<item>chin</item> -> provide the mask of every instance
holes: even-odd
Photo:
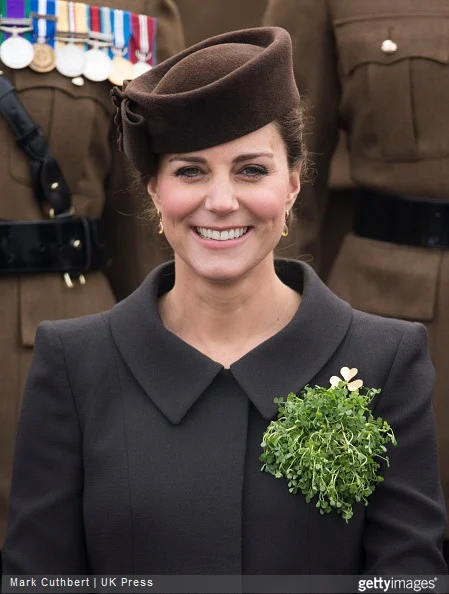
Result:
[[[212,261],[207,262],[198,260],[190,262],[189,265],[194,275],[210,282],[223,283],[235,282],[244,277],[256,266],[258,262],[245,262],[235,259],[230,259],[227,261],[223,260]]]
[[[247,267],[239,266],[235,264],[229,265],[221,265],[201,267],[195,271],[197,275],[210,282],[223,283],[235,282],[244,277],[249,271]]]

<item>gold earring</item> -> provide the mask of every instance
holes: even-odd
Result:
[[[282,233],[282,236],[285,237],[288,235],[289,231],[287,224],[286,220],[287,222],[290,213],[289,212],[287,209],[285,216],[285,221]]]
[[[161,218],[159,209],[157,209],[157,213],[159,216],[158,230],[158,234],[160,234],[160,235],[164,233],[164,229],[162,221],[162,216]]]

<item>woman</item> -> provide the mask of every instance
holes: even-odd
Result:
[[[86,79],[81,87],[55,70],[40,74],[28,68],[13,70],[0,63],[1,76],[9,80],[33,121],[42,131],[63,173],[71,193],[76,217],[101,219],[104,236],[111,251],[111,261],[108,270],[92,270],[85,274],[86,283],[82,286],[74,275],[72,285],[65,282],[61,273],[48,272],[13,274],[8,270],[9,245],[7,235],[2,228],[0,267],[0,356],[2,363],[0,368],[1,402],[0,423],[0,550],[6,533],[7,507],[16,431],[24,385],[32,357],[37,326],[41,321],[75,317],[100,312],[113,306],[116,300],[126,296],[137,287],[152,267],[161,263],[163,255],[158,252],[155,242],[147,233],[145,237],[132,217],[121,214],[135,214],[137,199],[128,192],[125,206],[123,189],[130,186],[126,166],[116,147],[113,111],[109,96],[111,85],[109,81],[93,82]],[[3,225],[10,221],[42,222],[45,218],[35,195],[28,156],[19,146],[5,118],[0,115],[0,176],[2,187],[0,198],[0,219]],[[184,48],[181,21],[173,0],[133,0],[132,11],[158,18],[157,58],[160,62]],[[127,11],[128,3],[124,0],[96,0],[94,4]],[[33,240],[41,234],[36,227],[29,240]],[[12,12],[14,1],[3,5],[8,5]],[[30,248],[26,257],[34,256]]]
[[[5,548],[5,573],[190,574],[440,574],[446,571],[440,550],[446,519],[439,482],[431,398],[433,375],[427,352],[425,330],[421,325],[379,318],[358,312],[332,294],[305,263],[274,259],[273,248],[288,229],[286,218],[298,193],[305,148],[302,143],[299,98],[293,75],[290,36],[281,28],[259,28],[221,35],[189,48],[128,84],[123,93],[116,89],[117,121],[127,156],[142,175],[160,217],[159,227],[175,250],[175,260],[154,270],[136,292],[106,313],[69,321],[41,324],[24,400],[15,463],[8,535]],[[284,482],[260,471],[261,437],[270,421],[278,417],[274,398],[298,391],[308,383],[329,386],[329,378],[345,365],[356,366],[366,385],[383,389],[374,405],[376,414],[388,420],[400,444],[390,452],[390,466],[382,469],[384,478],[367,507],[356,504],[353,517],[347,524],[336,514],[323,515],[301,495],[292,496]]]
[[[332,291],[356,308],[370,313],[424,323],[428,331],[431,356],[436,372],[434,400],[438,435],[440,470],[447,509],[449,505],[449,415],[447,354],[449,342],[448,280],[449,276],[449,135],[446,123],[449,98],[447,43],[449,36],[448,6],[446,0],[380,0],[374,3],[370,0],[269,0],[265,17],[266,24],[284,26],[292,36],[296,78],[299,89],[306,96],[311,108],[311,151],[316,152],[317,180],[310,191],[320,219],[327,210],[327,183],[330,160],[340,128],[347,132],[351,177],[357,189],[357,208],[352,232],[345,237],[328,278],[328,284]],[[446,536],[449,560],[449,531]]]

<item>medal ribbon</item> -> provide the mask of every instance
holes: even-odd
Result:
[[[0,17],[5,17],[7,16],[6,11],[6,0],[0,0]],[[6,33],[4,31],[0,30],[0,44],[4,41],[6,37]]]
[[[53,20],[34,18],[33,21],[34,36],[38,43],[47,43],[54,48],[55,25],[55,21]],[[44,16],[46,15],[55,16],[56,12],[56,5],[55,0],[31,0],[30,4],[31,12]]]
[[[109,36],[108,43],[112,38],[111,20],[110,13],[112,12],[110,8],[106,7],[100,7],[100,26],[101,32],[108,36]],[[107,52],[110,58],[113,59],[112,48],[112,41],[110,47],[103,48],[103,51]]]
[[[100,8],[96,6],[92,6],[86,5],[87,29],[88,27],[89,37],[91,33],[103,33],[101,15]],[[96,36],[92,36],[92,40],[101,40]],[[102,50],[104,48],[97,48]]]
[[[86,5],[86,16],[88,20],[88,30],[92,32],[97,33],[101,32],[100,18],[100,14],[99,7],[95,6],[90,6]]]
[[[111,26],[114,36],[114,48],[123,52],[123,57],[130,54],[129,47],[131,32],[131,17],[130,12],[117,9],[110,11],[111,19]]]
[[[140,61],[145,61],[151,65],[155,64],[155,42],[156,20],[154,17],[149,17],[142,15],[131,13],[131,22],[132,34],[130,46],[131,52],[130,58],[133,63]],[[144,57],[139,60],[139,54]]]
[[[74,34],[81,34],[86,38],[88,33],[86,10],[86,4],[71,1],[61,0],[56,0],[57,4],[57,33],[63,37],[71,37],[76,35]],[[65,42],[58,42],[58,48],[61,49],[65,46]],[[83,41],[79,41],[78,43],[83,43]]]
[[[82,37],[87,38],[89,29],[88,25],[87,10],[88,8],[86,4],[78,2],[69,2],[69,17],[70,31],[73,32]],[[85,48],[85,44],[83,47]]]
[[[73,1],[68,1],[67,3],[67,7],[68,31],[71,35],[72,34],[76,32],[75,23],[75,16],[74,3]]]
[[[67,0],[56,0],[56,4],[57,24],[57,35],[66,36],[69,30],[68,5]],[[57,49],[62,49],[66,44],[63,42],[57,41]]]
[[[2,4],[1,16],[11,19],[19,19],[30,18],[30,0],[5,0]],[[24,34],[26,39],[30,40],[31,36],[30,31]],[[13,34],[7,33],[5,38],[8,38]]]

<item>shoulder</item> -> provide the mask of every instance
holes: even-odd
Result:
[[[395,346],[406,336],[410,334],[418,340],[427,340],[427,330],[423,324],[416,322],[393,318],[389,318],[373,314],[366,313],[356,309],[352,309],[353,315],[353,321],[352,330],[355,336],[360,340],[368,339],[375,340],[382,340],[383,346]]]
[[[354,340],[359,344],[365,344],[369,341],[371,343],[377,344],[379,349],[396,353],[399,349],[408,351],[413,350],[427,351],[428,347],[428,337],[426,327],[421,323],[392,318],[388,318],[355,310],[353,310],[353,327],[352,331]]]
[[[424,392],[431,393],[434,379],[434,369],[430,359],[426,327],[421,323],[388,318],[353,310],[353,320],[346,339],[346,351],[350,359],[358,361],[358,367],[363,369],[363,379],[366,385],[376,385],[379,378],[383,379],[382,384],[390,386],[398,381],[408,385],[408,379],[414,377],[416,383],[426,387]]]
[[[87,375],[91,369],[97,373],[103,367],[107,367],[111,359],[109,355],[113,348],[113,342],[111,337],[109,320],[110,311],[99,313],[72,319],[53,321],[45,321],[39,324],[36,335],[33,358],[46,361],[59,360],[69,375]],[[102,362],[108,364],[103,366]]]
[[[37,342],[44,337],[53,337],[53,341],[58,341],[64,346],[86,346],[103,338],[109,333],[109,325],[110,311],[106,311],[100,313],[88,315],[76,318],[52,321],[45,321],[40,323],[37,330]]]

